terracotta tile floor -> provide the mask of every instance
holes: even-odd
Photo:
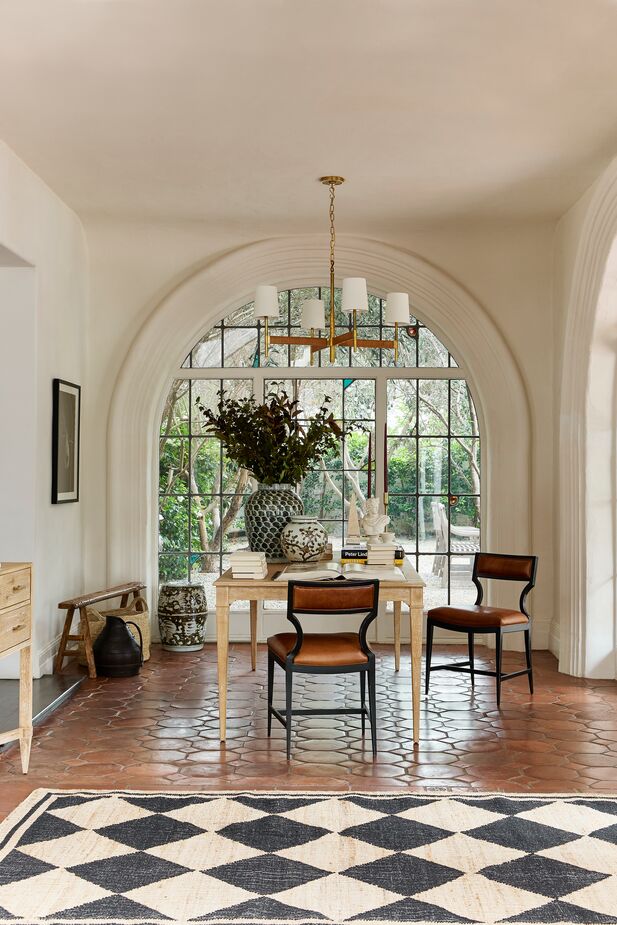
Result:
[[[536,695],[529,696],[525,677],[505,683],[501,711],[496,711],[492,679],[480,678],[473,695],[466,677],[444,672],[432,675],[430,698],[422,701],[422,744],[414,751],[411,739],[409,658],[403,657],[400,674],[394,673],[391,647],[379,646],[378,681],[379,756],[372,762],[369,741],[362,743],[357,717],[298,719],[291,764],[285,762],[283,730],[276,722],[271,741],[266,738],[265,649],[260,647],[258,672],[251,673],[248,645],[230,646],[229,739],[223,748],[217,740],[216,649],[210,644],[201,654],[178,655],[153,647],[153,656],[137,679],[86,681],[74,697],[36,728],[29,776],[21,776],[16,746],[0,754],[0,817],[8,812],[33,789],[40,786],[101,788],[172,789],[264,789],[387,790],[428,787],[517,791],[617,791],[617,682],[578,680],[558,673],[555,659],[546,652],[535,653]],[[332,705],[332,701],[355,701],[358,679],[349,675],[298,678],[295,688],[304,705]],[[438,659],[460,657],[460,649],[442,648],[435,651]],[[276,700],[282,702],[282,672],[277,673]],[[517,654],[506,655],[506,670],[522,660]],[[477,649],[482,662],[488,651]]]

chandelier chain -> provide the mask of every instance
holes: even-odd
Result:
[[[332,277],[334,273],[335,259],[335,185],[332,181],[329,185],[330,193],[329,220],[330,218],[330,271]]]

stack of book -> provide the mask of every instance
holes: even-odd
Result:
[[[354,545],[348,544],[341,549],[341,564],[367,564],[368,560],[368,549],[367,545],[363,544]],[[394,564],[398,566],[402,565],[404,561],[405,555],[403,547],[395,543],[391,544],[384,543],[376,544],[369,544],[378,550],[384,550],[393,551],[394,557]],[[392,558],[390,555],[388,559],[388,564],[392,564]]]
[[[386,565],[393,566],[395,561],[395,550],[396,548],[394,544],[369,544],[367,551],[367,564],[371,566]]]
[[[261,552],[241,551],[236,551],[230,557],[230,562],[232,570],[232,574],[234,578],[264,579],[267,576],[268,571],[265,553]]]

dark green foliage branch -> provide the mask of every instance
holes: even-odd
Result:
[[[342,432],[328,406],[331,399],[327,397],[309,422],[301,422],[301,411],[298,401],[290,399],[286,393],[271,393],[262,404],[257,403],[253,396],[245,398],[227,398],[221,390],[218,408],[212,411],[197,399],[197,405],[204,417],[207,427],[207,435],[221,440],[229,458],[239,466],[247,470],[263,485],[282,483],[298,484],[312,467],[328,452],[337,448]]]

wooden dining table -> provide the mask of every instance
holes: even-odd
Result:
[[[220,742],[226,741],[227,697],[229,680],[228,671],[229,625],[231,605],[236,601],[249,601],[250,607],[251,653],[252,669],[256,669],[257,647],[257,609],[260,601],[287,601],[287,582],[275,579],[284,566],[272,564],[268,566],[268,576],[262,579],[233,578],[231,568],[224,572],[214,583],[216,598],[218,689]],[[413,722],[413,744],[419,743],[419,728],[424,582],[409,560],[405,559],[401,568],[403,578],[392,581],[380,581],[380,603],[393,602],[392,614],[394,630],[395,670],[400,670],[402,604],[406,605],[409,617],[411,668],[411,706]]]

